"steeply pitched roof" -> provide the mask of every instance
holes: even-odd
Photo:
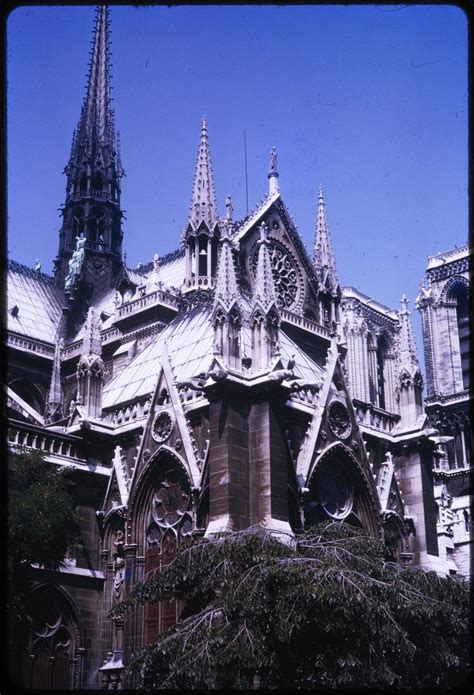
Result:
[[[154,387],[164,350],[166,344],[175,377],[179,380],[185,380],[200,373],[206,373],[213,358],[213,331],[210,321],[211,308],[198,307],[175,318],[153,341],[129,363],[121,373],[104,387],[103,407],[108,408],[151,393]]]
[[[200,374],[206,374],[213,362],[214,333],[211,321],[212,306],[199,306],[175,318],[143,351],[136,355],[118,376],[105,385],[103,395],[103,408],[107,409],[151,394],[155,386],[166,345],[176,381],[185,381]],[[286,363],[295,355],[295,377],[311,381],[323,379],[324,371],[308,357],[281,329],[279,339],[282,362]],[[244,328],[242,338],[242,352],[250,355],[250,337],[248,329]]]
[[[62,290],[55,285],[53,278],[11,260],[8,263],[7,286],[7,326],[8,330],[45,342],[54,343],[64,304],[64,296]]]

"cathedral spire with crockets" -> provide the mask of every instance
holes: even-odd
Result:
[[[78,401],[88,416],[96,418],[100,417],[102,410],[102,393],[104,374],[104,364],[101,355],[101,345],[100,322],[94,307],[90,307],[84,327],[84,333],[81,354],[77,368],[77,385]]]
[[[46,408],[45,417],[45,424],[50,424],[62,418],[63,414],[63,397],[61,383],[61,350],[63,346],[63,342],[61,338],[56,340],[50,386]]]
[[[329,227],[327,221],[323,190],[320,184],[319,191],[315,237],[314,252],[314,263],[319,279],[323,285],[328,279],[332,285],[337,285],[336,263],[329,232]]]
[[[326,214],[325,204],[322,186],[320,184],[319,191],[314,250],[314,264],[318,287],[319,320],[323,325],[327,326],[333,334],[336,330],[336,325],[339,319],[339,309],[341,293],[337,276],[335,258],[330,237]]]
[[[242,321],[241,300],[236,274],[233,255],[231,235],[232,231],[232,220],[228,218],[224,226],[221,240],[212,318],[214,329],[214,336],[216,348],[226,365],[235,368],[240,368],[241,332]]]
[[[206,289],[214,286],[216,280],[218,247],[220,235],[220,230],[214,185],[214,181],[207,130],[207,120],[203,115],[201,125],[201,132],[188,222],[185,227],[183,236],[186,258],[185,264],[186,268],[185,289]]]
[[[401,308],[399,312],[400,326],[398,356],[398,382],[396,391],[401,419],[400,426],[405,427],[414,425],[423,413],[423,382],[417,356],[413,328],[409,316],[407,296],[403,295],[401,301]]]
[[[122,242],[120,198],[120,180],[124,173],[117,148],[114,112],[111,104],[110,65],[110,43],[109,8],[101,4],[96,10],[95,25],[89,64],[86,92],[78,124],[74,132],[69,160],[65,170],[67,177],[65,204],[62,208],[63,221],[59,236],[59,247],[55,265],[55,281],[61,288],[66,284],[70,294],[79,295],[93,299],[111,287],[121,267],[122,251]],[[85,238],[85,262],[81,286],[71,287],[71,277],[66,283],[70,271],[69,262],[77,244],[77,238]]]
[[[252,344],[252,366],[256,371],[267,368],[279,351],[278,337],[279,333],[280,317],[278,307],[277,294],[273,277],[270,250],[270,242],[268,238],[268,227],[263,221],[260,227],[260,240],[257,242],[259,246],[254,289],[251,307],[250,321]]]
[[[213,230],[218,220],[218,217],[213,175],[207,129],[207,120],[203,115],[201,125],[201,132],[191,203],[189,221],[195,231],[198,229],[202,222],[205,223],[209,231]]]

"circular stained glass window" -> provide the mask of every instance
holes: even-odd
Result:
[[[172,429],[173,421],[169,412],[164,411],[158,414],[157,414],[153,422],[152,429],[151,433],[153,438],[156,442],[160,443],[164,441],[170,436]]]
[[[342,465],[334,461],[323,465],[317,469],[316,476],[316,489],[318,498],[320,503],[328,515],[336,519],[343,519],[351,512],[353,505],[353,487],[346,474]]]
[[[153,501],[153,517],[158,524],[166,526],[173,526],[180,521],[187,509],[189,504],[189,495],[176,483],[169,483],[165,482],[154,496]]]
[[[269,251],[272,268],[272,273],[276,291],[278,304],[279,308],[288,310],[294,308],[299,298],[301,284],[299,278],[299,274],[295,263],[288,249],[272,239],[269,247]],[[256,274],[259,250],[257,246],[254,252],[252,262],[252,267],[254,278]]]
[[[328,423],[330,428],[334,435],[341,439],[347,439],[350,435],[352,431],[352,426],[349,413],[344,404],[339,401],[332,401],[329,406],[328,415]]]

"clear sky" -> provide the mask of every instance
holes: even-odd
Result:
[[[253,208],[266,194],[269,151],[276,145],[282,196],[308,249],[312,252],[319,183],[323,185],[329,224],[341,285],[352,285],[396,309],[404,291],[411,300],[412,318],[419,324],[413,305],[428,256],[466,243],[468,230],[467,179],[467,19],[460,9],[451,5],[301,6],[111,6],[113,96],[126,176],[122,183],[122,204],[126,212],[124,245],[129,266],[177,248],[189,208],[202,115],[206,114],[219,209],[223,216],[225,196],[232,195],[235,219],[246,215],[244,129],[247,141],[249,207]],[[65,200],[65,167],[85,90],[94,11],[92,6],[22,6],[11,13],[7,27],[8,205],[10,257],[30,266],[39,257],[44,272],[50,273],[57,248],[60,223],[58,208]]]

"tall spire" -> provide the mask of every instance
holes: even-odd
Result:
[[[400,322],[400,330],[398,364],[398,382],[396,392],[401,419],[400,426],[405,427],[414,425],[423,413],[423,399],[422,394],[423,382],[417,357],[413,330],[409,316],[407,296],[403,295],[401,302],[402,306],[399,312]]]
[[[109,48],[110,41],[109,30],[109,8],[105,5],[99,5],[96,10],[95,29],[88,78],[87,89],[79,124],[79,144],[87,149],[97,145],[113,145],[114,140],[113,123],[113,116],[111,112],[110,83],[110,71]]]
[[[279,191],[279,185],[278,180],[279,174],[277,170],[277,156],[275,147],[272,147],[270,154],[270,159],[268,175],[269,181],[269,196],[273,195]]]
[[[195,231],[204,220],[210,232],[213,229],[218,221],[218,217],[214,185],[214,182],[207,131],[207,124],[206,117],[202,116],[201,134],[193,188],[189,221]]]
[[[400,320],[399,357],[400,365],[411,368],[419,368],[419,364],[416,353],[416,349],[413,329],[411,321],[409,318],[408,304],[409,300],[404,293],[401,300],[401,308],[399,312]]]
[[[60,339],[56,341],[51,379],[45,416],[45,423],[50,424],[62,418],[62,393],[60,372],[61,356],[61,350],[63,346],[63,341]]]
[[[122,240],[120,199],[121,191],[120,179],[124,175],[115,128],[114,112],[111,105],[109,38],[109,8],[101,4],[96,10],[94,33],[90,58],[86,91],[78,124],[74,132],[69,160],[65,170],[67,177],[65,204],[62,208],[63,221],[59,236],[59,247],[55,265],[55,281],[62,288],[69,271],[69,262],[75,247],[77,237],[83,237],[85,245],[85,257],[82,293],[84,298],[94,299],[112,286],[121,267],[122,253]]]
[[[314,264],[321,284],[325,284],[329,280],[330,284],[334,286],[337,285],[337,279],[335,258],[330,237],[326,214],[323,191],[322,187],[320,184],[318,203],[316,228],[314,250]]]

